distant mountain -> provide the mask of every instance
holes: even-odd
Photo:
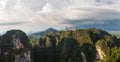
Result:
[[[50,28],[46,30],[41,32],[34,33],[35,35],[39,35],[43,36],[47,34],[48,33],[53,32],[57,32],[57,30],[52,28]]]
[[[30,35],[29,36],[30,39],[34,37],[34,38],[37,37],[41,37],[49,33],[53,32],[57,32],[58,30],[52,28],[48,28],[47,30],[35,33],[34,33]]]

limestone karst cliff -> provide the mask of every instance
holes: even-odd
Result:
[[[28,37],[27,36],[25,33],[19,30],[10,30],[12,31],[8,31],[7,33],[0,37],[0,62],[31,62],[31,49]]]

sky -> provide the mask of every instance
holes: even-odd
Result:
[[[50,27],[60,30],[66,29],[64,28],[68,27],[85,28],[90,28],[95,27],[99,29],[102,29],[110,31],[120,31],[120,6],[120,0],[0,0],[0,33],[6,32],[8,30],[14,29],[18,29],[22,30],[27,33],[33,32],[42,31],[48,28],[52,28]]]

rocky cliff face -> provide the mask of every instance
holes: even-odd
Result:
[[[101,49],[101,47],[97,46],[96,45],[97,54],[96,55],[96,59],[98,59],[103,60],[106,55],[105,54]]]
[[[24,48],[25,48],[19,37],[13,37],[13,42],[12,40],[13,44],[14,48],[13,46],[14,51],[18,50],[19,51],[15,53],[15,62],[31,62],[31,50],[29,48],[28,51],[25,51]],[[19,53],[18,54],[18,52],[19,52]]]
[[[0,46],[1,50],[1,55],[0,53],[1,57],[0,61],[5,62],[31,62],[31,49],[30,44],[28,38],[25,33],[19,30],[12,30],[10,31],[9,31],[5,34],[3,36],[2,35],[0,40],[2,41],[0,41],[2,45]]]

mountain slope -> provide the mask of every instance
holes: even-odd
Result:
[[[35,58],[35,62],[50,62],[50,58],[52,62],[95,62],[99,61],[104,62],[119,62],[120,60],[120,53],[119,55],[120,47],[120,39],[117,39],[119,38],[113,36],[105,31],[98,29],[93,28],[91,29],[83,29],[71,31],[61,31],[54,33],[49,34],[45,36],[42,38],[38,39],[32,43],[33,50],[32,50],[34,53],[32,54],[36,54],[32,56],[34,57],[34,60]],[[40,51],[44,51],[44,55],[39,57],[37,55],[39,55],[43,53],[43,52]],[[41,59],[44,58],[43,60],[36,60],[37,59]],[[49,59],[49,61],[46,61],[46,59]],[[37,53],[34,52],[40,52],[42,53]],[[54,59],[54,60],[51,59],[55,58]],[[102,55],[101,53],[102,51]],[[118,56],[115,56],[116,55]]]

